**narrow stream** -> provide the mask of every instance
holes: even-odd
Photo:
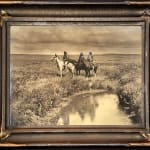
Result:
[[[59,116],[57,123],[57,125],[132,125],[131,119],[129,118],[127,114],[126,114],[119,108],[118,103],[119,102],[118,98],[116,94],[105,93],[102,93],[98,94],[86,94],[75,97],[73,101],[65,108],[62,110],[61,115],[62,116]]]

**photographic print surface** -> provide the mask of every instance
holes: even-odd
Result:
[[[86,126],[93,125],[118,125],[122,126],[131,125],[138,125],[142,124],[144,104],[143,100],[142,91],[142,33],[143,35],[142,27],[137,25],[97,25],[81,24],[77,25],[73,24],[60,24],[58,25],[22,25],[10,26],[10,103],[11,123],[13,127],[40,127],[63,126],[82,125]]]

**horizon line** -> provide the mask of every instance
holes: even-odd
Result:
[[[94,53],[94,55],[142,55],[139,53]],[[9,55],[56,55],[54,54],[40,54],[36,53],[38,54],[34,53],[33,54],[27,53],[21,53],[23,54],[19,53],[21,54],[17,53],[12,53]],[[78,54],[68,54],[71,55],[80,55]],[[60,54],[56,53],[58,55],[62,55],[64,54]],[[84,54],[87,55],[89,54]]]

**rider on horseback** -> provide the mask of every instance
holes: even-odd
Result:
[[[64,52],[63,59],[64,63],[68,62],[69,64],[69,62],[73,64],[74,65],[78,64],[77,63],[77,61],[73,59],[70,59],[67,52],[65,50]]]
[[[94,61],[93,55],[92,52],[89,52],[89,54],[87,58],[87,59],[89,62],[91,67],[95,66],[94,65],[93,61]]]
[[[93,62],[93,56],[92,52],[89,52],[89,54],[87,58],[87,59],[89,62]]]
[[[64,53],[63,58],[64,62],[68,60],[69,58],[69,57],[66,51],[64,51]]]
[[[63,59],[64,63],[64,69],[66,69],[66,67],[65,62],[68,61],[69,57],[66,51],[64,51]]]
[[[80,64],[84,64],[84,60],[85,60],[83,53],[81,52],[79,56],[78,63]]]

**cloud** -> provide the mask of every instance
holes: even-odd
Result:
[[[133,54],[134,53],[141,53],[142,42],[141,33],[141,27],[139,26],[91,26],[75,25],[59,25],[57,26],[12,26],[11,29],[11,39],[10,37],[11,43],[11,53],[24,53],[37,54],[35,53],[46,54],[53,53],[54,51],[59,53],[63,53],[64,50],[66,50],[70,53],[78,53],[82,51],[87,51],[91,50],[97,53],[105,53],[103,52],[112,53],[126,53],[131,53],[131,49]]]

